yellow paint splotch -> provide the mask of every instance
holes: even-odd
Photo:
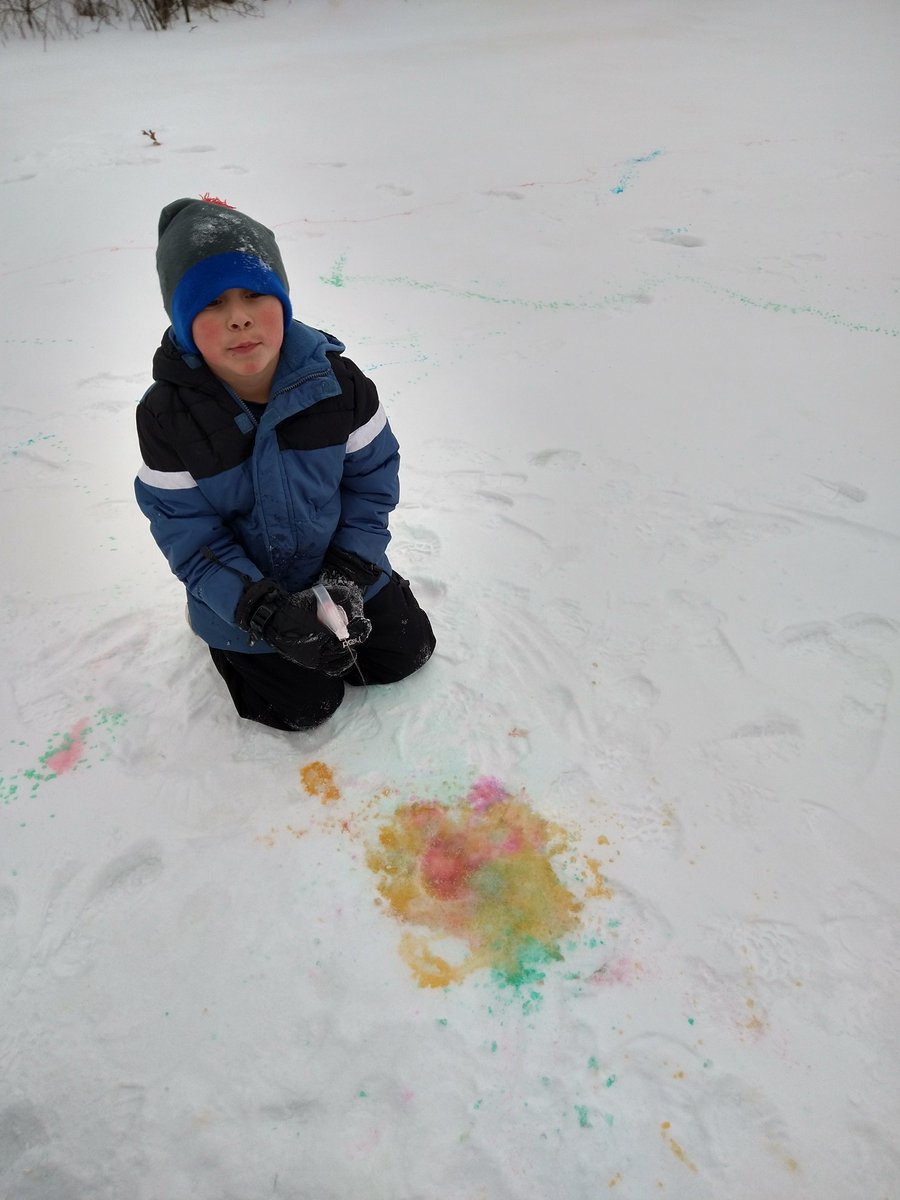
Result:
[[[601,872],[601,864],[595,859],[585,855],[585,862],[593,878],[593,882],[586,891],[586,897],[593,898],[611,899],[614,894],[612,889]]]
[[[562,937],[577,926],[582,905],[555,874],[553,859],[567,848],[568,834],[534,812],[524,800],[509,794],[497,780],[483,777],[454,806],[420,800],[401,806],[380,830],[377,843],[367,854],[368,865],[378,878],[377,889],[394,918],[427,932],[406,932],[400,942],[400,953],[420,987],[442,987],[459,981],[479,969],[490,968],[512,985],[539,982],[543,977],[542,965],[563,958],[558,946]],[[435,950],[435,941],[450,938],[461,948],[460,962],[452,962]]]

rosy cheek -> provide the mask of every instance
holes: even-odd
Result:
[[[212,322],[202,316],[200,316],[194,320],[192,327],[192,334],[194,342],[202,352],[203,347],[202,343],[209,343],[212,335]]]

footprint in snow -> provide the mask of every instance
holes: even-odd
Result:
[[[689,249],[705,246],[705,240],[681,229],[652,228],[646,231],[649,239],[654,241]]]
[[[855,504],[864,503],[868,498],[868,494],[862,487],[840,480],[829,480],[815,476],[808,477],[819,484],[829,492],[836,501],[849,501]]]
[[[414,582],[414,589],[417,596],[424,604],[433,604],[442,600],[447,594],[448,588],[446,583],[436,577],[418,575]]]
[[[831,703],[847,743],[843,748],[843,756],[864,772],[870,770],[877,760],[882,745],[889,703],[893,690],[893,671],[874,647],[880,648],[900,635],[898,624],[875,614],[850,614],[834,623],[819,621],[785,627],[775,638],[775,644],[793,660],[793,674],[807,673],[821,702]]]
[[[413,191],[408,188],[393,184],[386,183],[377,185],[377,190],[383,190],[397,196],[406,197],[413,195]]]
[[[113,859],[99,874],[91,890],[88,908],[94,907],[99,901],[110,900],[118,903],[122,896],[139,893],[157,880],[164,868],[159,845],[153,841],[137,844],[129,851]]]
[[[533,465],[550,469],[565,470],[573,470],[582,463],[580,452],[567,449],[547,449],[535,453],[529,456],[529,460]]]
[[[438,536],[432,531],[426,527],[409,525],[395,529],[394,542],[399,552],[398,557],[405,557],[411,555],[417,557],[431,557],[440,550],[441,542]]]

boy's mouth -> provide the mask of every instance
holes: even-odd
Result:
[[[262,343],[253,341],[251,342],[246,342],[235,345],[229,348],[232,352],[241,353],[247,353],[253,350]]]

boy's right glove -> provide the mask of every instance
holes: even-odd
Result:
[[[334,676],[342,675],[354,662],[353,647],[366,639],[371,631],[371,623],[363,615],[363,598],[358,588],[351,584],[329,584],[328,591],[335,603],[343,607],[347,615],[349,638],[343,643],[317,619],[317,600],[310,589],[290,595],[271,579],[262,579],[247,586],[239,603],[235,615],[236,624],[251,635],[252,641],[265,640],[279,654],[302,667]]]

